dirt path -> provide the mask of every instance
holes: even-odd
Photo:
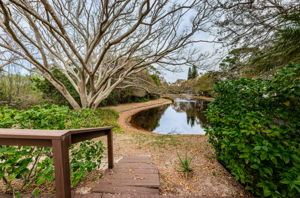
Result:
[[[114,153],[117,158],[124,156],[132,156],[147,155],[151,157],[158,166],[161,181],[160,192],[163,195],[179,195],[186,196],[190,195],[201,196],[218,196],[241,197],[252,197],[239,183],[235,181],[231,174],[226,171],[218,162],[215,156],[213,149],[208,141],[208,137],[204,135],[157,135],[134,128],[129,123],[130,117],[136,113],[142,110],[170,103],[170,100],[163,99],[159,99],[143,103],[124,104],[107,108],[120,112],[119,122],[125,133],[114,135]],[[192,158],[191,168],[193,168],[193,172],[187,179],[180,170],[179,160],[178,156],[183,157],[187,156]]]

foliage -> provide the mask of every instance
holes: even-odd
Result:
[[[29,75],[25,75],[15,74],[11,71],[8,68],[7,71],[2,74],[0,72],[0,105],[2,104],[6,104],[8,105],[19,109],[28,107],[34,104],[41,103],[42,99],[41,94],[39,91],[33,89],[32,83],[31,82],[31,78]]]
[[[159,75],[155,74],[149,74],[149,76],[153,81],[156,86],[160,86],[161,84],[161,80]]]
[[[188,157],[187,154],[188,153],[186,153],[184,158],[180,157],[180,156],[177,152],[178,160],[180,165],[179,170],[183,172],[186,179],[188,178],[193,171],[194,169],[190,167],[191,165],[192,159],[193,159],[192,157]]]
[[[222,70],[222,75],[230,79],[245,77],[255,77],[259,76],[261,77],[268,78],[274,74],[276,70],[283,67],[290,62],[295,63],[299,63],[300,61],[300,12],[295,12],[280,18],[281,21],[288,25],[283,26],[274,34],[274,38],[267,46],[258,48],[259,47],[248,47],[238,48],[231,51],[223,60],[219,65]]]
[[[196,66],[194,64],[192,67],[191,74],[192,79],[193,78],[197,78],[198,76],[198,71]]]
[[[39,105],[27,110],[15,110],[4,107],[0,108],[0,128],[20,128],[43,129],[59,129],[96,127],[105,126],[118,126],[116,122],[118,117],[117,113],[109,110],[97,110],[83,109],[79,111],[75,111],[71,110],[67,107],[54,105]],[[37,147],[28,147],[0,146],[0,175],[7,187],[8,192],[18,193],[27,188],[35,188],[32,194],[37,194],[46,186],[52,183],[54,179],[54,169],[53,165],[52,152],[49,148]],[[104,147],[101,141],[86,141],[71,147],[71,175],[72,183],[75,187],[84,176],[88,172],[99,167],[103,153]],[[13,185],[16,178],[22,182],[22,187]]]
[[[76,186],[81,179],[85,177],[86,172],[90,172],[94,169],[98,169],[100,168],[102,156],[104,151],[104,147],[101,141],[96,142],[88,141],[87,141],[80,143],[79,148],[73,148],[71,152],[72,153],[71,166],[71,173],[72,185]]]
[[[194,86],[193,86],[195,94],[196,93],[205,96],[212,96],[213,94],[213,87],[215,83],[218,80],[215,77],[214,72],[207,72],[198,78],[195,82]]]
[[[49,105],[38,105],[26,110],[19,110],[9,109],[6,107],[0,107],[0,128],[20,128],[43,129],[56,129],[58,130],[70,128],[74,129],[91,127],[110,126],[118,127],[116,120],[118,118],[118,114],[116,112],[109,110],[98,110],[82,109],[78,111],[74,111],[65,106]]]
[[[189,68],[188,73],[188,79],[187,77],[188,81],[190,79],[194,79],[198,76],[198,72],[196,66],[194,65],[193,64],[192,68]]]
[[[246,79],[232,80],[216,84],[215,89],[218,95],[210,105],[206,113],[210,126],[206,131],[219,159],[230,169],[235,178],[245,185],[248,190],[261,197],[300,197],[300,130],[300,64],[289,64],[284,69],[280,69],[273,78],[269,80],[255,79]]]
[[[192,72],[190,66],[188,70],[188,75],[187,80],[192,79]]]
[[[147,94],[143,97],[141,97],[135,96],[130,88],[125,88],[127,89],[117,89],[113,91],[112,92],[108,97],[101,102],[100,106],[118,105],[119,104],[125,103],[140,102],[148,101],[148,100],[156,98],[157,97],[153,94]]]
[[[43,97],[50,103],[53,103],[59,105],[69,105],[68,101],[64,98],[64,97],[48,80],[44,78],[39,75],[35,75],[34,77],[33,75],[32,81],[34,85],[35,88],[43,93]],[[66,88],[70,93],[75,100],[79,103],[80,99],[79,95],[74,88],[70,82],[64,74],[56,68],[52,68],[51,71],[54,77],[64,84]]]

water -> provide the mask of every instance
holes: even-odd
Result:
[[[132,124],[138,128],[141,128],[155,133],[164,134],[205,134],[203,126],[207,123],[206,122],[203,111],[207,106],[207,102],[199,100],[179,99],[175,99],[172,105],[166,105],[142,111],[134,115],[131,121]]]

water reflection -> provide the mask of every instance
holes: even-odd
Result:
[[[173,104],[150,109],[140,112],[133,116],[132,124],[136,126],[156,133],[165,134],[205,134],[203,127],[206,122],[203,111],[207,106],[207,102],[199,100],[176,99]]]

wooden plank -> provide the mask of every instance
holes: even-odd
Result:
[[[99,132],[106,131],[107,133],[107,131],[112,129],[115,127],[98,127],[96,128],[92,128],[76,129],[68,130],[68,134],[74,134],[81,133],[96,132],[96,131]]]
[[[107,131],[96,131],[94,132],[95,131],[91,132],[81,133],[71,134],[71,140],[72,144],[95,138],[107,135]]]
[[[30,129],[14,129],[0,128],[0,138],[13,138],[32,139],[60,139],[62,136],[67,135],[81,134],[93,132],[104,133],[106,133],[114,127],[99,127],[97,128],[76,129],[74,130],[50,130]]]
[[[128,158],[130,159],[126,158],[124,158],[118,163],[152,163],[152,160],[149,158],[144,158],[138,159],[130,158],[132,159]]]
[[[111,174],[107,175],[107,178],[114,179],[120,179],[118,178],[125,179],[133,179],[137,180],[147,178],[154,178],[158,180],[159,180],[159,175],[157,174],[152,174],[136,173],[120,173],[116,174]]]
[[[101,184],[96,185],[93,189],[93,192],[102,193],[108,193],[117,194],[121,193],[130,194],[159,194],[159,189],[157,188],[138,187],[136,186],[131,187],[125,186],[120,186],[112,185],[105,183]]]
[[[124,163],[118,162],[120,163],[116,164],[116,168],[125,168],[140,169],[152,169],[157,167],[152,163]]]
[[[141,169],[133,168],[135,169],[131,168],[115,167],[113,170],[113,172],[117,174],[118,173],[126,173],[141,174],[139,173],[146,174],[158,174],[158,169],[156,168]]]
[[[91,194],[87,194],[81,195],[81,197],[79,198],[102,198],[102,195],[104,194],[100,193],[93,193]]]
[[[116,186],[129,186],[144,187],[155,188],[159,188],[160,184],[159,180],[155,178],[146,178],[142,180],[136,180],[130,179],[132,180],[120,178],[116,179],[112,179],[108,178],[110,179],[105,179],[104,181],[99,183],[101,185],[106,184],[110,184]]]
[[[152,162],[152,160],[150,156],[127,156],[123,157],[120,161],[121,162]]]
[[[59,139],[69,131],[67,130],[45,130],[27,129],[2,129],[1,127],[0,132],[0,138],[13,138],[32,139]]]
[[[30,139],[10,138],[6,138],[4,139],[0,139],[0,145],[7,145],[16,146],[14,145],[23,146],[40,146],[51,147],[52,145],[52,144],[51,140],[45,139]]]

